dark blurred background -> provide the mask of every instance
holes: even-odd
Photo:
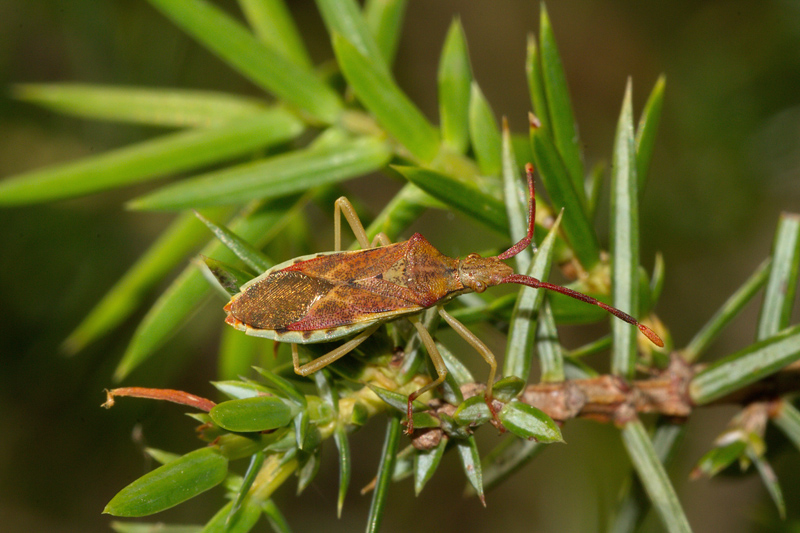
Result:
[[[636,116],[660,73],[667,74],[666,100],[648,187],[641,207],[643,263],[651,268],[656,250],[663,252],[667,267],[666,286],[657,311],[682,347],[732,291],[736,289],[768,253],[780,211],[800,211],[800,4],[792,0],[639,2],[606,0],[564,0],[547,3],[569,83],[588,166],[608,159],[626,80],[632,76]],[[197,447],[192,424],[179,407],[131,400],[108,412],[99,408],[111,374],[141,313],[114,334],[71,359],[60,356],[59,344],[171,219],[167,214],[125,212],[122,204],[146,187],[39,206],[0,209],[0,519],[2,531],[107,531],[109,518],[99,513],[116,491],[152,467],[140,452],[143,444],[183,453]],[[258,90],[175,28],[143,0],[6,0],[0,4],[0,84],[67,81],[104,84],[212,89],[259,96]],[[565,427],[566,445],[555,446],[488,497],[488,509],[460,496],[464,478],[454,457],[448,458],[429,486],[415,500],[410,482],[394,485],[383,531],[602,531],[608,506],[616,500],[627,463],[615,429],[579,421]],[[526,0],[480,2],[411,0],[395,69],[400,84],[435,123],[437,119],[436,68],[445,33],[453,17],[460,17],[468,39],[475,76],[498,117],[505,114],[516,131],[525,131],[529,102],[524,71],[526,35],[538,28],[539,3]],[[763,487],[753,474],[687,482],[688,472],[736,410],[716,407],[696,413],[670,473],[696,531],[762,531],[783,529]],[[0,101],[0,177],[97,153],[156,134],[142,127],[89,122],[53,114],[3,97]],[[342,520],[335,519],[336,460],[329,454],[315,483],[299,498],[289,482],[275,497],[296,531],[350,531],[363,529],[369,501],[355,490],[369,483],[376,469],[383,429],[377,421],[353,436],[356,469]],[[128,384],[166,385],[212,396],[219,310],[208,308],[161,351],[168,363],[134,375]],[[794,526],[798,528],[799,454],[777,435],[769,457],[779,474]],[[330,45],[312,1],[289,2],[316,62],[331,58]],[[203,523],[221,504],[220,491],[213,492],[153,518],[177,523]],[[709,352],[711,360],[752,342],[758,306],[753,305]],[[440,223],[428,232],[434,244],[463,229],[452,217],[432,215]],[[375,193],[363,199],[377,212],[390,193]],[[482,450],[490,450],[496,436],[481,434]],[[647,527],[658,532],[660,525],[650,517]],[[399,186],[383,177],[390,191]],[[220,2],[235,13],[234,2]]]

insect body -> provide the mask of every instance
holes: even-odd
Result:
[[[437,379],[411,394],[408,400],[408,433],[412,433],[411,408],[413,399],[444,382],[448,370],[430,334],[419,320],[419,313],[435,305],[441,317],[479,352],[490,366],[485,399],[492,410],[492,387],[497,367],[494,355],[475,335],[443,309],[443,305],[456,296],[471,291],[482,292],[488,287],[505,283],[515,283],[559,292],[600,307],[636,326],[655,344],[663,346],[661,338],[627,314],[576,291],[517,274],[502,261],[511,258],[529,245],[533,237],[535,204],[532,165],[528,164],[526,170],[530,193],[528,235],[499,256],[485,258],[473,253],[462,259],[450,258],[438,251],[421,234],[415,234],[407,241],[393,244],[381,233],[370,246],[364,230],[348,201],[343,197],[336,201],[335,251],[300,257],[276,266],[244,285],[226,306],[228,324],[248,334],[291,343],[294,367],[297,374],[308,375],[326,366],[351,351],[373,333],[382,323],[406,316],[416,328],[438,374]],[[300,366],[297,344],[328,342],[354,335],[351,339],[330,352],[304,365]],[[339,211],[344,213],[362,247],[359,251],[340,251]]]

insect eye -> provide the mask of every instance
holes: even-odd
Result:
[[[479,293],[483,292],[486,288],[485,284],[480,281],[476,281],[478,282],[475,282],[474,290]]]
[[[477,253],[470,253],[467,257],[467,259],[475,259],[480,258],[480,255]]]

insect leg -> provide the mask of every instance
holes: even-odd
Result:
[[[293,365],[296,373],[303,376],[306,376],[315,372],[334,362],[354,349],[363,342],[379,328],[380,324],[376,324],[363,331],[345,343],[331,351],[303,365],[300,365],[297,344],[291,344]]]
[[[344,215],[362,249],[366,249],[370,247],[368,238],[365,230],[352,205],[346,197],[343,196],[335,201],[334,224],[334,237],[335,251],[341,251],[341,215]]]
[[[422,341],[436,370],[438,375],[437,379],[426,385],[409,395],[407,409],[407,425],[406,434],[413,434],[412,402],[421,395],[443,383],[447,375],[448,371],[443,359],[437,348],[433,339],[428,331],[421,322],[418,316],[414,315],[408,317],[409,321],[415,326]]]
[[[494,418],[501,431],[505,431],[497,418],[497,413],[494,409],[492,391],[497,365],[496,358],[486,345],[460,322],[447,312],[441,306],[437,308],[440,315],[451,327],[456,332],[478,351],[485,361],[490,365],[490,369],[485,396],[486,402]]]
[[[391,241],[385,233],[379,232],[372,241],[371,246],[373,248],[377,247],[378,243],[379,245],[384,246],[391,244]]]

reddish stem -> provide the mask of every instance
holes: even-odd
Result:
[[[125,387],[105,391],[107,395],[107,400],[102,406],[106,408],[110,408],[114,405],[116,397],[130,397],[143,398],[167,401],[196,408],[203,411],[208,412],[216,405],[213,401],[178,390],[135,387]]]

